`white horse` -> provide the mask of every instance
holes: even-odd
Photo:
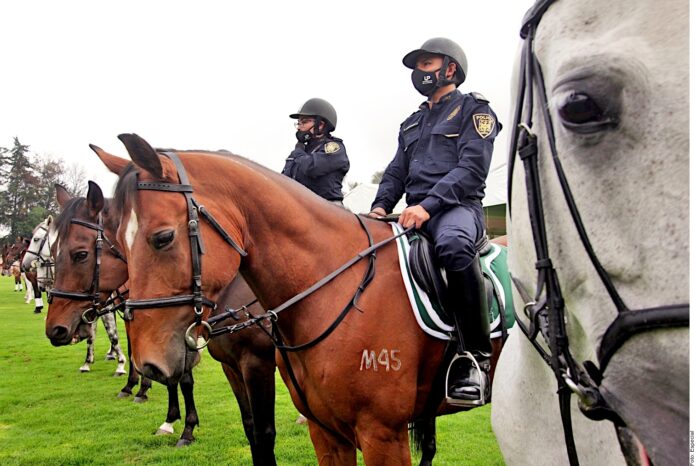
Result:
[[[49,215],[46,219],[34,228],[31,239],[23,260],[22,265],[24,270],[36,270],[38,283],[41,290],[49,290],[53,287],[55,265],[51,252],[51,246],[55,241],[55,231],[51,237],[51,226],[53,222],[53,217]],[[118,364],[114,376],[120,376],[126,374],[125,365],[126,359],[119,342],[116,320],[113,313],[107,313],[100,316],[110,342],[110,347],[105,357],[108,360],[117,360]],[[96,319],[90,327],[90,333],[87,339],[87,352],[84,364],[80,368],[80,372],[89,372],[94,361],[94,341],[96,337]],[[36,305],[43,307],[40,295],[37,299]]]
[[[541,260],[542,277],[556,277],[565,302],[565,330],[569,338],[569,359],[579,362],[590,361],[604,371],[595,386],[608,407],[629,427],[616,430],[610,421],[589,421],[577,408],[578,396],[571,397],[572,426],[580,464],[641,464],[647,455],[656,465],[687,464],[689,451],[689,342],[688,319],[689,285],[689,75],[688,56],[689,6],[687,0],[537,1],[524,33],[534,41],[525,43],[521,55],[533,63],[536,56],[540,68],[527,66],[527,94],[510,130],[520,135],[528,134],[526,129],[515,130],[519,120],[538,135],[538,184],[525,175],[524,162],[517,158],[511,178],[509,229],[509,269],[534,302],[549,298],[550,284],[538,290],[538,236],[531,232],[527,189],[540,186],[548,253],[557,276]],[[492,423],[506,464],[554,465],[569,463],[557,397],[558,379],[517,325],[501,354],[493,388]],[[622,320],[629,332],[637,329],[630,320],[647,308],[657,308],[647,320],[648,328],[611,347],[605,345],[617,334],[608,331],[623,305]],[[554,145],[591,248],[585,248],[562,186],[552,151]],[[631,451],[631,441],[618,443],[616,431],[625,439],[629,428],[642,445]],[[524,325],[530,326],[524,300],[517,297],[516,308]],[[572,388],[580,377],[594,375],[575,365],[576,375],[563,385]],[[676,313],[661,327],[652,317]],[[528,115],[530,93],[534,95],[533,111]],[[540,335],[534,341],[548,349]],[[543,303],[527,309],[545,309]],[[541,101],[543,88],[549,102]],[[550,119],[552,134],[543,118]],[[590,260],[592,247],[597,263]]]

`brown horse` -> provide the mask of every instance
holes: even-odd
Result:
[[[60,345],[84,338],[87,325],[82,317],[87,310],[91,320],[94,316],[94,303],[88,298],[92,295],[87,293],[82,296],[70,296],[70,290],[80,291],[90,289],[93,285],[95,273],[95,244],[100,218],[103,231],[104,243],[99,272],[98,284],[101,302],[105,302],[111,292],[127,285],[128,269],[125,261],[119,259],[121,247],[115,240],[118,218],[114,217],[110,199],[105,199],[99,186],[90,182],[86,198],[72,198],[60,185],[56,186],[57,196],[62,212],[55,223],[53,243],[58,245],[54,253],[56,260],[56,287],[46,322],[46,334],[53,344]],[[250,443],[254,464],[275,464],[274,449],[275,436],[274,415],[275,387],[274,374],[275,370],[274,349],[271,340],[257,327],[239,335],[223,335],[212,340],[208,347],[211,355],[220,362],[239,405],[246,435]],[[254,296],[242,278],[232,282],[221,295],[216,315],[223,313],[226,308],[237,309],[256,300]],[[180,384],[186,403],[186,424],[178,445],[189,444],[193,439],[193,430],[198,421],[193,398],[193,380],[189,374],[182,377]],[[177,389],[177,384],[167,385],[169,393],[169,409],[163,429],[170,429],[173,422],[180,418]],[[128,382],[119,395],[131,393],[131,388],[138,383],[138,376],[131,363]],[[150,380],[144,377],[137,398],[147,398],[145,393],[151,386]],[[258,304],[252,304],[247,311],[257,314],[264,312]],[[220,325],[230,324],[235,319],[221,320]],[[242,316],[234,316],[240,321],[247,320]],[[129,337],[129,354],[133,355]],[[127,330],[131,326],[126,322]]]
[[[371,245],[392,237],[391,227],[378,221],[361,220],[344,209],[334,207],[291,180],[240,157],[206,152],[177,152],[185,173],[136,134],[119,136],[137,167],[121,173],[115,197],[120,219],[119,238],[128,255],[133,319],[130,323],[136,366],[145,374],[163,382],[177,379],[196,364],[200,356],[185,344],[184,333],[197,319],[191,304],[198,306],[203,317],[209,312],[189,296],[216,297],[239,269],[265,309],[284,309],[283,314],[270,313],[286,346],[306,344],[321,336],[321,341],[300,351],[286,353],[287,361],[276,357],[283,378],[298,409],[308,417],[310,433],[319,464],[356,464],[356,447],[361,449],[366,464],[410,464],[407,428],[409,421],[434,415],[444,396],[443,370],[448,343],[424,334],[413,316],[399,269],[396,245],[393,240],[377,251],[372,271],[369,259],[358,261],[311,294],[287,303]],[[92,147],[112,172],[121,172],[128,162]],[[198,223],[189,216],[214,212],[217,220]],[[363,364],[365,353],[379,355],[373,367]],[[180,264],[200,262],[201,277],[194,276],[197,268],[182,268]],[[201,239],[208,254],[198,255]],[[216,234],[214,223],[221,227],[225,234]],[[163,301],[173,305],[161,310]]]

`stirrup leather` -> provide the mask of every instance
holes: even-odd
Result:
[[[446,375],[445,384],[445,400],[447,404],[455,406],[468,407],[477,407],[486,404],[487,393],[489,392],[488,382],[488,378],[473,355],[470,352],[466,351],[462,354],[457,354],[451,361]],[[465,399],[453,398],[449,396],[450,378],[450,372],[457,361],[463,358],[468,359],[476,370],[481,381],[480,394],[479,399],[469,400]]]

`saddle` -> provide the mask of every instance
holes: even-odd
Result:
[[[424,231],[414,231],[408,235],[408,240],[411,247],[408,260],[412,276],[422,290],[426,292],[431,302],[443,310],[451,322],[453,318],[445,307],[447,287],[446,279],[436,257],[432,240]],[[491,246],[485,234],[476,244],[477,256],[474,260],[479,260],[491,250]],[[487,302],[492,305],[495,298],[495,289],[490,278],[484,272],[484,280],[487,298]]]

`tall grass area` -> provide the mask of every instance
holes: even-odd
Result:
[[[149,393],[149,401],[142,404],[133,403],[132,398],[117,399],[116,395],[125,383],[125,377],[114,377],[116,362],[103,360],[110,344],[101,323],[97,331],[95,363],[90,373],[80,373],[78,369],[85,360],[86,343],[55,348],[44,335],[45,313],[33,314],[33,305],[24,304],[23,293],[13,292],[14,280],[3,276],[0,280],[0,465],[107,465],[120,464],[187,465],[252,464],[236,401],[218,363],[205,351],[201,362],[194,370],[195,396],[200,422],[194,433],[196,440],[190,447],[174,448],[183,428],[183,421],[176,422],[174,436],[157,436],[151,435],[165,419],[167,407],[167,392],[164,386],[155,383]],[[503,461],[490,427],[490,408],[483,408],[438,419],[438,448],[435,465],[502,465]],[[276,454],[279,465],[313,465],[316,461],[306,426],[295,424],[297,413],[281,380],[276,377]],[[117,318],[124,352],[126,347],[124,323]],[[182,416],[184,411],[183,398],[180,394]]]

